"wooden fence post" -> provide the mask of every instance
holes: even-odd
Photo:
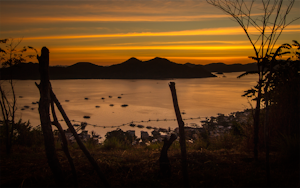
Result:
[[[173,102],[173,104],[177,120],[179,127],[180,144],[181,150],[182,165],[182,169],[184,185],[185,187],[189,187],[188,173],[187,168],[187,160],[186,149],[185,136],[184,127],[184,123],[181,116],[180,110],[178,104],[177,95],[176,93],[175,82],[170,82],[169,85],[171,91]]]
[[[43,47],[41,51],[41,56],[37,56],[39,63],[40,80],[39,89],[40,93],[39,110],[41,125],[41,126],[43,133],[45,146],[45,150],[49,166],[54,176],[56,184],[61,186],[64,180],[62,171],[61,166],[57,157],[55,149],[54,140],[51,123],[49,113],[50,104],[51,100],[50,93],[50,85],[48,68],[49,66],[49,50],[45,47]]]
[[[58,109],[62,115],[69,129],[73,134],[74,137],[77,142],[77,143],[83,152],[86,156],[89,161],[94,168],[99,177],[103,182],[106,187],[110,187],[110,185],[105,176],[99,167],[97,163],[86,148],[84,144],[82,142],[73,126],[70,121],[64,110],[56,97],[51,88],[50,91],[51,98],[56,105]]]
[[[60,164],[57,158],[55,150],[53,134],[51,124],[49,111],[50,103],[54,103],[55,103],[58,109],[62,115],[66,123],[76,140],[79,146],[97,173],[99,178],[101,179],[106,187],[111,187],[95,160],[91,155],[82,142],[77,133],[66,114],[52,90],[51,85],[49,79],[49,50],[43,46],[41,56],[37,56],[40,64],[39,69],[40,69],[41,83],[36,85],[39,89],[41,94],[41,98],[39,104],[39,110],[42,127],[44,135],[46,152],[49,164],[57,182],[62,182],[63,178]],[[67,156],[69,160],[75,180],[74,185],[77,186],[77,181],[75,168],[72,159],[67,150],[65,150]],[[52,104],[52,110],[54,121],[53,123],[59,128],[60,124],[58,123],[54,109],[54,105]],[[63,149],[67,149],[65,144]],[[62,132],[62,130],[59,131]]]
[[[162,148],[159,160],[160,165],[160,169],[161,175],[167,177],[171,176],[171,167],[169,159],[167,154],[168,150],[172,144],[177,138],[177,136],[176,135],[172,133],[169,139],[166,138],[162,141],[164,141],[164,144]]]

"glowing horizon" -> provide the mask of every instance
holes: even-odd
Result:
[[[18,38],[23,40],[20,46],[32,46],[39,51],[44,45],[50,49],[50,65],[70,65],[82,61],[103,65],[108,65],[120,63],[132,57],[145,60],[157,57],[166,58],[177,63],[183,63],[206,64],[214,62],[224,62],[228,64],[254,62],[247,57],[254,55],[253,48],[241,27],[236,22],[231,20],[231,16],[210,5],[206,1],[188,0],[180,0],[176,1],[168,0],[159,1],[151,0],[113,0],[91,1],[49,1],[2,1],[0,14],[1,22],[0,38]],[[284,43],[290,43],[298,38],[300,31],[300,20],[297,20],[287,27],[277,42],[276,47]],[[300,9],[300,2],[296,1],[290,14],[291,18],[297,17]],[[249,26],[249,33],[254,37],[258,34],[253,26]],[[252,15],[258,19],[262,14],[254,11]]]
[[[43,39],[47,40],[56,39],[70,39],[91,38],[108,38],[129,37],[135,37],[156,36],[183,36],[204,35],[241,35],[245,34],[241,27],[232,27],[228,28],[221,28],[207,29],[189,30],[178,31],[164,32],[143,32],[137,33],[139,32],[127,33],[106,34],[90,35],[68,35],[54,36],[50,36],[32,37],[24,38],[24,40],[39,40]],[[285,31],[284,29],[285,33],[290,32],[300,32],[300,25],[291,25],[288,30],[287,28]],[[251,34],[256,34],[259,32],[253,28],[255,27],[249,27],[249,31],[247,31]],[[270,32],[267,29],[266,33]]]

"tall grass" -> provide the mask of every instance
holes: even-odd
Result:
[[[235,136],[228,132],[229,133],[225,133],[219,136],[213,137],[209,137],[205,139],[201,138],[197,140],[192,144],[190,146],[191,149],[202,150],[200,149],[214,150],[227,149],[225,150],[235,149],[239,149],[240,147],[241,139]]]
[[[161,150],[163,146],[163,142],[154,142],[156,143],[152,143],[149,145],[145,146],[145,149],[150,150],[157,150],[155,151]]]
[[[108,139],[105,139],[105,140],[102,144],[100,148],[103,149],[107,150],[111,150],[115,149],[124,150],[129,149],[131,145],[130,145],[127,143],[123,141],[121,141],[117,138],[116,137],[112,137]]]

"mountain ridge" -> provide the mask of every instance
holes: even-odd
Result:
[[[50,66],[49,71],[50,79],[156,79],[189,78],[195,78],[216,77],[208,71],[203,68],[203,66],[199,66],[192,68],[183,64],[178,64],[171,61],[167,59],[158,57],[145,61],[138,60],[137,58],[132,57],[122,63],[104,67],[87,62],[79,62],[74,64],[70,66],[62,67],[64,66]],[[10,72],[14,72],[13,79],[39,79],[40,77],[38,70],[38,63],[22,63],[12,67],[0,69],[0,79],[10,79]]]
[[[257,66],[256,63],[240,64],[241,63],[231,64],[225,64],[220,62],[218,63],[213,63],[204,65],[204,67],[207,71],[214,72],[238,72],[253,71],[257,70]]]

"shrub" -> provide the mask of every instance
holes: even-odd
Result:
[[[100,145],[98,145],[98,141],[97,141],[92,138],[91,138],[87,140],[88,141],[84,143],[87,149],[90,150],[94,150],[99,147],[96,147]]]
[[[209,131],[205,129],[205,130],[200,133],[199,135],[199,139],[198,139],[193,143],[192,148],[197,149],[201,150],[200,149],[202,148],[207,149],[209,147],[210,143],[210,137],[208,132]]]
[[[192,147],[193,149],[200,150],[203,148],[203,149],[207,149],[209,145],[207,141],[203,139],[198,139],[193,143]]]
[[[231,134],[235,136],[240,137],[245,136],[244,129],[243,131],[243,126],[239,123],[235,121],[233,121],[232,124]]]
[[[33,128],[30,124],[29,122],[25,123],[21,123],[21,119],[17,124],[16,126],[16,130],[18,133],[18,135],[16,137],[16,143],[22,145],[31,146],[33,145],[40,146],[44,144],[44,140],[41,128],[42,127],[38,126]]]
[[[223,135],[217,137],[211,138],[210,144],[208,148],[208,149],[212,150],[225,149],[231,149],[236,146],[236,142],[237,140],[232,134],[228,133],[224,133]]]
[[[101,148],[104,149],[108,150],[117,149],[125,150],[129,148],[130,146],[132,146],[127,143],[122,141],[116,137],[112,137],[108,139],[105,139],[105,140],[102,145]]]
[[[109,132],[107,132],[105,136],[107,140],[109,140],[113,138],[115,138],[122,142],[127,143],[125,144],[131,145],[131,144],[136,138],[136,136],[134,136],[134,137],[127,132],[125,132],[120,129],[116,129],[116,130]]]
[[[27,122],[22,122],[21,118],[15,125],[14,128],[12,140],[13,140],[13,144],[17,145],[28,146],[28,147],[35,146],[42,146],[44,143],[43,135],[40,126],[34,127],[31,126],[29,121]],[[0,136],[2,142],[6,138],[5,134],[3,134],[4,129],[3,125],[2,127],[1,125]]]

